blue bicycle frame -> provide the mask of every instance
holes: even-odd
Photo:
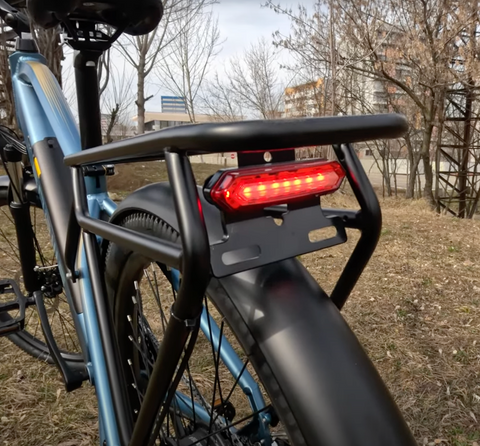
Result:
[[[42,206],[47,219],[51,236],[58,259],[62,256],[53,232],[51,220],[40,180],[42,172],[33,150],[34,145],[49,138],[56,138],[65,157],[81,150],[80,135],[77,125],[60,88],[55,78],[47,66],[44,57],[36,53],[15,52],[10,58],[13,88],[18,122],[21,129],[24,134],[31,165],[35,166],[34,173]],[[120,443],[119,437],[103,350],[100,341],[100,328],[93,296],[89,270],[87,265],[85,251],[82,244],[77,255],[76,266],[81,297],[81,310],[76,312],[74,299],[66,285],[65,290],[77,331],[84,359],[91,382],[96,388],[99,410],[100,444],[116,445]],[[247,397],[253,412],[265,407],[265,403],[258,385],[243,364],[225,337],[220,336],[220,331],[215,322],[204,309],[200,326],[205,335],[217,351],[221,341],[220,357]],[[89,212],[91,217],[99,218],[103,215],[111,216],[117,206],[108,196],[105,177],[90,178],[85,177]],[[268,415],[256,415],[259,422],[258,441],[263,440],[266,446],[271,444]],[[177,393],[176,403],[188,416],[192,402],[187,396]],[[201,407],[195,404],[195,412],[207,425],[210,420],[209,414]],[[64,283],[66,283],[66,267],[59,259],[59,269]],[[174,288],[179,289],[179,272],[174,270],[173,274]]]

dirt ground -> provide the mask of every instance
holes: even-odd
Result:
[[[420,445],[478,446],[480,442],[480,294],[480,221],[464,221],[434,214],[422,201],[407,202],[401,199],[382,199],[383,229],[378,248],[345,307],[344,315],[376,365],[404,415]],[[97,440],[96,404],[93,390],[89,384],[70,394],[66,393],[54,368],[35,361],[2,338],[0,342],[0,445],[26,445],[95,445]],[[331,291],[357,239],[354,231],[345,245],[303,256],[301,260],[325,289]],[[116,199],[124,196],[127,191],[166,177],[164,164],[159,162],[118,167],[119,173],[108,181]],[[356,203],[345,190],[323,200],[330,207],[354,208]],[[202,181],[216,169],[211,165],[197,165],[195,169],[198,180]]]

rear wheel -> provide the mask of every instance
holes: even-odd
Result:
[[[38,273],[45,288],[44,296],[46,308],[53,334],[65,360],[73,366],[83,364],[83,359],[67,299],[64,293],[55,255],[44,214],[37,197],[30,206],[30,216],[36,254],[36,264],[39,269]],[[17,242],[15,225],[8,205],[0,206],[0,278],[13,279],[18,283],[22,292],[26,294],[23,284],[23,278]],[[40,321],[35,306],[26,308],[25,317],[25,327],[24,331],[13,334],[7,337],[17,346],[33,357],[53,363],[48,347],[45,343]],[[0,321],[5,321],[16,316],[15,312],[11,314],[4,313],[0,315]],[[0,296],[0,302],[11,299],[11,295]]]
[[[216,284],[210,296],[205,297],[202,325],[193,352],[181,377],[173,403],[165,410],[167,414],[159,432],[156,444],[188,446],[192,444],[216,445],[303,444],[303,439],[274,375],[267,364],[244,322],[242,329],[238,330],[240,315],[233,307],[227,316],[217,309],[218,299],[229,299],[225,292],[219,290],[220,284]],[[171,307],[176,295],[175,291],[178,274],[164,265],[156,263],[139,254],[124,249],[110,242],[105,255],[105,271],[107,288],[113,311],[113,317],[129,392],[129,397],[134,419],[139,411],[150,374],[170,316]],[[147,213],[139,212],[126,217],[118,224],[129,229],[179,243],[179,234],[160,219]],[[252,376],[253,394],[257,383],[259,396],[255,400],[248,396],[248,389],[242,389],[242,383]],[[237,358],[237,374],[232,374],[225,364]],[[256,353],[248,358],[241,345],[248,345],[248,350]],[[229,323],[235,317],[236,334],[231,330]],[[210,342],[216,336],[221,341]],[[287,430],[292,442],[287,440]],[[267,392],[274,396],[271,401]],[[287,423],[278,422],[278,417]],[[263,425],[265,419],[271,422]],[[255,406],[260,401],[261,407]]]

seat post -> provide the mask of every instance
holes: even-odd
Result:
[[[99,85],[97,71],[97,65],[102,51],[82,50],[76,53],[74,62],[77,98],[82,150],[102,145],[101,118],[99,99]]]

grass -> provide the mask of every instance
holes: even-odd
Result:
[[[404,415],[420,445],[478,446],[480,442],[480,316],[480,221],[464,221],[433,214],[422,201],[409,202],[399,199],[386,199],[381,201],[384,221],[382,235],[377,249],[344,309],[344,315],[378,369]],[[5,339],[0,339],[0,445],[94,445],[97,441],[96,405],[93,390],[89,384],[70,394],[66,394],[54,368],[38,363],[14,347]],[[301,260],[326,291],[331,291],[358,237],[355,232],[350,232],[348,243],[330,249],[302,256]],[[108,179],[115,198],[124,197],[129,190],[166,178],[164,163],[118,166],[118,175]],[[356,205],[347,191],[323,199],[325,206],[351,208]],[[198,179],[203,180],[214,172],[215,167],[197,164],[194,168]]]

